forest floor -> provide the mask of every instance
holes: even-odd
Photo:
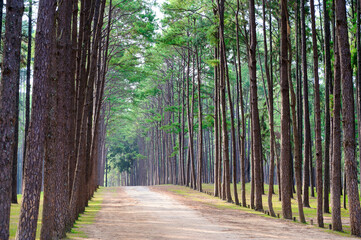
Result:
[[[249,239],[255,238],[260,239],[352,239],[344,235],[334,234],[326,230],[317,228],[313,226],[296,223],[290,221],[262,216],[248,212],[233,204],[226,205],[223,200],[180,186],[164,185],[151,187],[132,187],[104,188],[102,194],[103,202],[92,223],[79,226],[79,230],[85,233],[83,237],[74,239],[156,239]]]

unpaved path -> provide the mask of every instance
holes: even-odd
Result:
[[[319,229],[309,226],[305,226],[287,221],[275,219],[265,218],[241,211],[235,210],[221,210],[207,206],[202,207],[203,203],[195,203],[196,207],[187,203],[182,201],[181,197],[172,196],[161,191],[155,191],[151,190],[147,187],[121,187],[119,188],[111,188],[104,190],[104,199],[101,210],[97,214],[95,223],[90,225],[85,225],[82,229],[89,238],[87,239],[130,239],[155,239],[159,240],[164,239],[190,239],[194,240],[203,239],[212,240],[235,239],[344,239],[341,237],[333,234],[327,233]]]

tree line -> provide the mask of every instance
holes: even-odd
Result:
[[[4,3],[0,1],[0,22],[3,23],[2,15],[4,6],[4,40],[2,44],[2,58],[0,104],[0,136],[0,239],[9,239],[10,202],[17,203],[17,186],[22,185],[21,208],[17,230],[16,239],[35,239],[38,222],[40,196],[43,191],[43,207],[40,239],[59,239],[65,237],[66,231],[70,230],[78,216],[84,210],[97,187],[103,183],[105,160],[105,112],[104,97],[106,77],[114,48],[110,44],[110,34],[122,14],[117,7],[122,1],[89,0],[73,1],[42,0],[38,2],[19,0],[9,0]],[[25,136],[19,136],[19,107],[23,108],[25,127],[22,131]],[[19,88],[20,72],[26,68],[26,88]],[[22,137],[26,139],[22,147],[23,159],[18,153],[18,140]],[[21,161],[22,179],[17,183],[18,156]],[[32,16],[33,5],[35,5],[38,15],[34,22]],[[27,13],[27,27],[21,22]],[[20,106],[19,96],[25,94],[25,98]],[[35,27],[35,39],[31,38]]]
[[[291,199],[297,199],[299,222],[306,222],[304,208],[310,207],[310,197],[317,197],[317,222],[319,227],[324,227],[324,213],[332,213],[332,230],[342,231],[341,207],[349,208],[351,233],[360,237],[361,217],[359,195],[361,99],[360,1],[316,1],[311,0],[275,1],[210,0],[206,1],[169,1],[162,5],[163,16],[160,32],[154,34],[155,43],[140,53],[134,54],[137,63],[123,69],[121,81],[131,86],[129,92],[109,93],[112,98],[120,97],[126,99],[117,113],[117,120],[109,123],[107,154],[106,180],[108,185],[127,185],[180,184],[202,191],[202,183],[214,183],[214,195],[226,200],[261,211],[267,208],[271,215],[275,216],[272,199],[275,184],[279,184],[279,199],[282,203],[282,216],[287,219],[293,219]],[[269,184],[268,203],[262,203],[262,196],[265,192],[265,184]],[[251,186],[250,203],[246,202],[246,185],[249,181]],[[133,73],[132,79],[125,75],[129,70]],[[344,206],[340,206],[343,197]]]

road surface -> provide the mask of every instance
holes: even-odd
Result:
[[[117,188],[108,188],[104,190],[104,198],[101,210],[97,214],[94,224],[82,226],[82,229],[88,237],[88,239],[105,239],[103,240],[127,239],[131,240],[138,239],[152,239],[156,240],[169,239],[190,239],[194,240],[203,239],[212,240],[235,239],[352,239],[350,238],[343,238],[337,235],[328,233],[315,227],[293,223],[288,221],[263,217],[237,210],[222,210],[207,206],[202,207],[203,203],[195,203],[197,207],[191,206],[182,201],[181,197],[175,197],[160,191],[154,191],[147,187],[121,187]]]

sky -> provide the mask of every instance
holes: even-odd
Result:
[[[160,10],[161,5],[167,0],[155,0],[155,1],[157,4],[158,5],[153,7],[153,11],[155,12],[156,16],[157,19],[159,20],[163,18],[163,14]]]

